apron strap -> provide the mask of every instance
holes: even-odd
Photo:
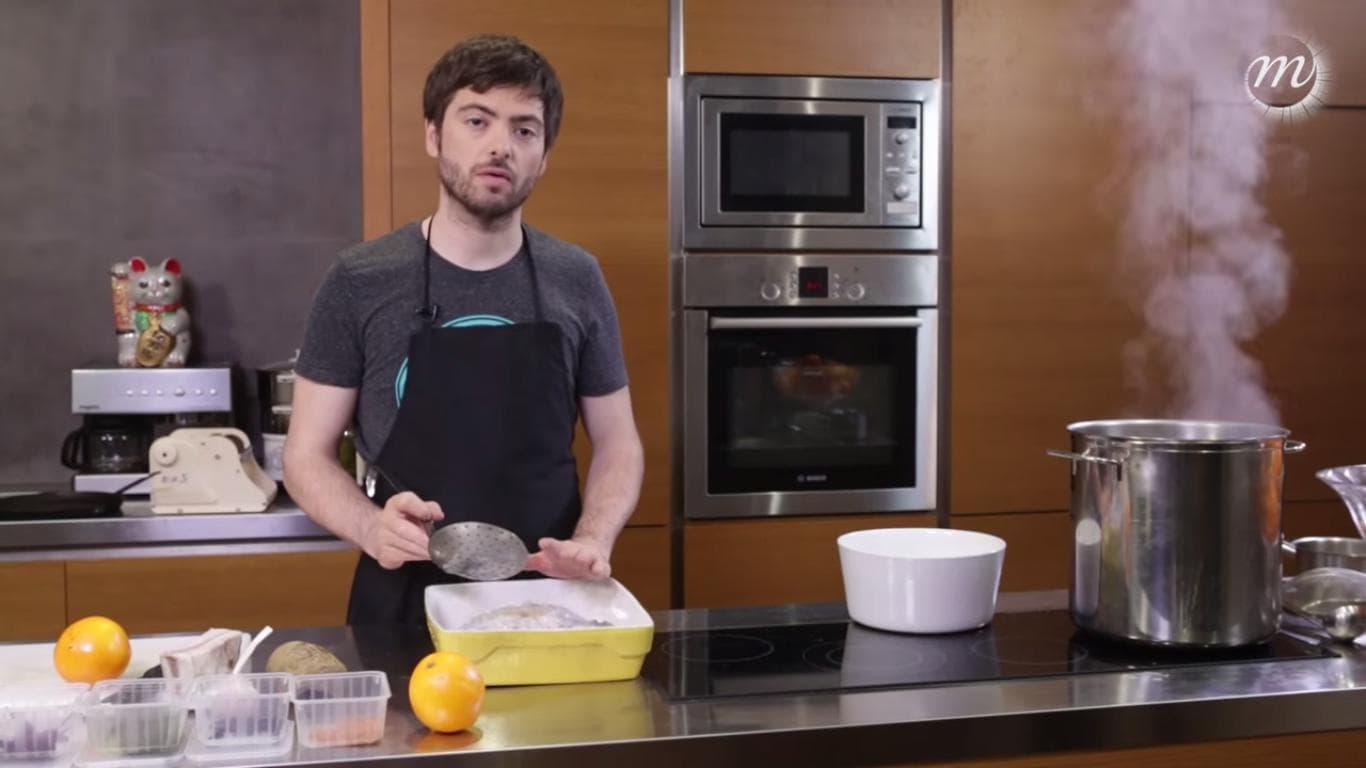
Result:
[[[423,273],[423,296],[422,303],[415,312],[429,327],[439,327],[440,305],[431,301],[430,267],[434,254],[430,244],[431,231],[437,216],[434,212],[428,223],[424,238]],[[533,317],[536,322],[544,321],[542,298],[539,290],[538,275],[534,262],[530,240],[530,234],[526,226],[522,224],[521,229],[523,237],[522,248],[526,250],[527,266],[530,280],[533,303]]]

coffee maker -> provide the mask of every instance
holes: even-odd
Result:
[[[149,495],[148,461],[151,442],[182,427],[216,427],[234,425],[233,368],[229,366],[189,368],[81,368],[71,370],[72,413],[83,416],[83,425],[65,438],[61,458],[64,465],[77,471],[72,484],[75,491],[114,492],[139,495]]]

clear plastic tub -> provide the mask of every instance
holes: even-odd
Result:
[[[183,751],[187,733],[188,703],[184,695],[184,686],[168,680],[132,680],[120,679],[97,682],[91,692],[93,700],[85,710],[89,745],[86,752],[102,761],[123,758],[143,759],[174,756]]]
[[[301,675],[295,677],[294,701],[299,742],[305,747],[327,747],[369,744],[379,741],[383,735],[390,689],[387,677],[383,672],[370,671],[337,674]]]
[[[190,706],[195,712],[195,731],[198,741],[207,747],[230,748],[276,744],[282,741],[288,733],[290,704],[293,694],[293,676],[288,674],[250,674],[209,676],[196,679],[190,695]]]
[[[70,684],[20,686],[0,688],[0,765],[11,765],[21,762],[35,765],[43,763],[66,764],[86,742],[82,710],[89,692],[88,684]]]

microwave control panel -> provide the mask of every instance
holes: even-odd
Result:
[[[919,103],[884,104],[880,114],[881,128],[882,204],[884,222],[888,225],[921,226],[921,209],[922,111]]]

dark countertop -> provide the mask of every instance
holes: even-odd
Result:
[[[428,733],[411,715],[407,698],[408,672],[432,646],[423,628],[369,627],[278,631],[261,651],[290,639],[307,639],[331,648],[352,668],[381,669],[388,674],[393,691],[383,741],[372,746],[310,750],[300,747],[277,765],[342,764],[366,766],[429,764],[547,766],[581,765],[718,766],[737,765],[850,766],[1001,757],[1074,749],[1112,749],[1212,740],[1366,728],[1366,652],[1335,645],[1342,655],[1294,661],[1193,666],[1150,671],[1072,674],[977,683],[837,692],[737,696],[709,699],[669,700],[649,678],[607,683],[489,688],[481,718],[470,732],[446,736]],[[842,604],[723,610],[672,611],[654,614],[657,632],[702,628],[721,629],[848,620]],[[1001,611],[1064,609],[1066,592],[1003,594]]]

